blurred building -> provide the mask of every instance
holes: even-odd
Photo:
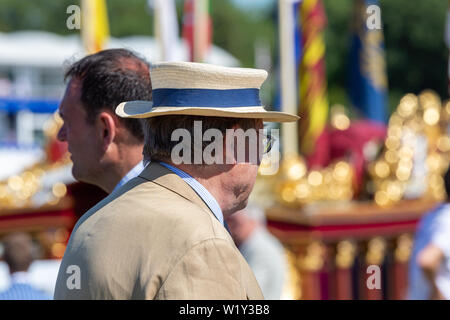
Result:
[[[80,37],[75,35],[63,36],[41,31],[23,31],[10,33],[0,33],[0,94],[0,143],[16,143],[22,146],[42,142],[42,128],[45,121],[58,108],[58,100],[62,97],[65,87],[63,79],[64,65],[80,58],[85,55],[84,49]],[[153,37],[141,36],[122,38],[110,38],[105,48],[127,48],[135,51],[151,62],[155,62],[161,59],[157,41]],[[207,63],[229,66],[239,66],[239,61],[227,52],[213,45],[206,58]],[[174,60],[184,61],[188,60],[188,47],[184,41],[180,40],[174,47]]]

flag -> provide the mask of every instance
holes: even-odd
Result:
[[[355,0],[355,3],[352,32],[353,32],[350,56],[349,84],[350,98],[353,105],[362,112],[363,116],[374,121],[385,123],[387,120],[387,81],[385,56],[383,34],[381,26],[381,12],[379,9],[377,0]],[[370,17],[367,12],[373,12]],[[374,11],[370,10],[375,7]]]
[[[279,57],[280,65],[280,81],[279,94],[276,95],[279,99],[281,111],[293,114],[297,114],[298,94],[298,74],[295,66],[301,58],[301,38],[299,30],[299,22],[298,9],[302,0],[278,0]],[[283,157],[298,156],[298,136],[297,122],[290,123],[281,123],[282,137],[282,147]]]
[[[183,36],[189,48],[189,61],[204,62],[208,50],[212,41],[212,21],[209,14],[209,0],[185,0],[184,6],[183,29]]]
[[[176,10],[176,6],[174,0],[149,0],[149,6],[154,9],[155,23],[155,37],[158,43],[160,51],[160,60],[165,61],[174,61],[176,58],[176,47],[178,43],[178,24]]]
[[[297,58],[297,66],[299,74],[299,105],[298,112],[300,116],[298,127],[300,149],[303,154],[310,154],[314,148],[315,142],[325,127],[328,114],[328,106],[326,76],[325,63],[325,52],[324,31],[327,21],[323,5],[321,0],[303,0],[300,6],[296,8],[296,15],[300,21],[297,25],[302,29],[298,34],[297,39],[298,43],[296,52]]]
[[[446,23],[445,30],[445,41],[448,49],[449,48],[450,50],[450,2],[449,0],[449,5],[447,11]],[[448,80],[447,78],[448,84],[447,82],[448,88],[448,92],[450,95],[450,56],[449,54],[448,73]]]
[[[103,49],[109,37],[109,30],[107,12],[106,4],[105,0],[82,0],[82,37],[85,49],[90,54],[97,52]]]

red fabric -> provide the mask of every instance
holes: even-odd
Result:
[[[62,142],[58,140],[55,137],[48,142],[46,147],[47,151],[47,158],[50,163],[54,163],[62,159],[66,153],[68,148],[68,146],[66,142]]]
[[[186,42],[189,48],[189,61],[194,61],[194,0],[184,0],[184,9],[183,24],[182,35]],[[208,33],[207,38],[208,44],[207,42],[205,50],[211,45],[212,39],[212,20],[210,16],[208,16],[208,21],[207,31]]]
[[[182,35],[183,37],[186,41],[189,48],[189,55],[190,53],[189,60],[193,62],[193,50],[194,46],[193,33],[193,28],[194,22],[193,18],[194,12],[194,2],[191,0],[188,0],[184,1],[184,9],[183,24]]]
[[[358,189],[361,184],[366,162],[363,151],[366,144],[371,141],[377,141],[381,143],[385,140],[387,130],[385,125],[367,120],[359,120],[351,123],[348,129],[344,130],[340,130],[330,127],[325,128],[317,140],[315,149],[311,155],[307,158],[308,168],[322,168],[327,166],[332,162],[338,159],[344,159],[348,161],[352,164],[355,171],[355,184]]]
[[[418,219],[410,219],[412,220],[371,223],[372,222],[354,224],[332,225],[314,226],[310,226],[291,223],[278,221],[269,220],[267,224],[270,230],[276,234],[281,233],[285,237],[308,237],[311,235],[319,235],[324,239],[333,239],[350,236],[355,237],[361,237],[380,236],[396,234],[407,232],[413,232],[416,228],[419,221]]]

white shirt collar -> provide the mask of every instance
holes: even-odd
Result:
[[[163,162],[159,163],[172,171],[185,181],[200,197],[205,203],[216,217],[223,226],[224,224],[224,220],[222,211],[217,201],[206,188],[186,172],[180,169]]]
[[[125,184],[130,180],[137,176],[143,171],[145,167],[142,160],[137,165],[130,170],[119,182],[115,187],[113,190],[113,192]]]

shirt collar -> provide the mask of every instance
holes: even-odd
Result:
[[[143,161],[139,161],[137,165],[130,170],[119,182],[115,187],[113,190],[113,192],[118,189],[123,185],[127,183],[127,182],[140,174],[143,170],[145,166],[144,167]]]
[[[176,174],[188,184],[206,204],[212,212],[222,225],[224,225],[224,220],[222,211],[217,201],[206,188],[191,176],[187,173],[180,169],[163,162],[159,163]]]

